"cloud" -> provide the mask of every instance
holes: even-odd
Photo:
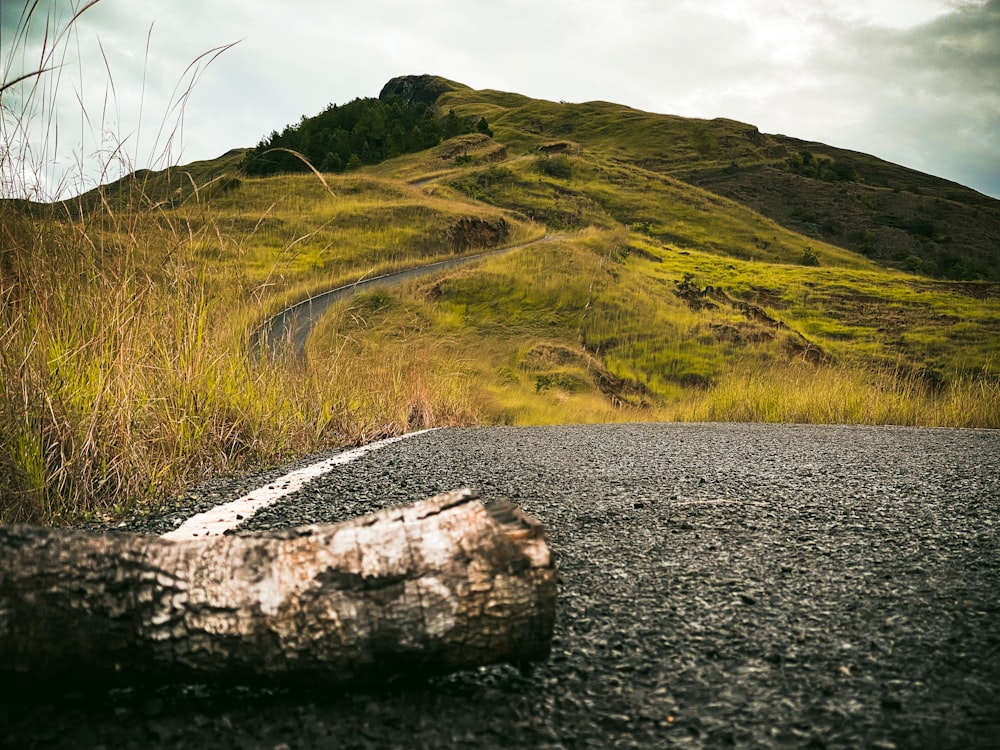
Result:
[[[1000,0],[983,3],[964,3],[952,12],[913,28],[889,32],[871,27],[843,27],[837,31],[837,39],[820,62],[835,74],[832,99],[853,102],[855,118],[843,128],[843,139],[866,145],[871,152],[923,170],[959,179],[994,195],[1000,195],[1000,59]]]
[[[753,4],[759,14],[745,13],[746,3],[722,1],[701,6],[740,28],[745,40],[729,44],[721,58],[730,68],[716,70],[674,97],[677,113],[703,117],[726,116],[756,124],[767,132],[777,132],[861,151],[969,185],[994,196],[1000,196],[1000,44],[1000,0],[943,3],[888,0],[803,3],[768,0]],[[671,103],[665,96],[651,100],[651,108],[660,112]]]

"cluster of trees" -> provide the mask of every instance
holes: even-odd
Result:
[[[859,178],[854,164],[845,160],[835,160],[826,156],[815,156],[806,150],[791,154],[786,160],[786,164],[789,170],[795,173],[827,181],[855,181]]]
[[[438,117],[430,106],[418,102],[406,103],[397,95],[384,100],[377,98],[359,98],[345,105],[331,105],[314,117],[302,117],[299,123],[286,126],[281,132],[274,131],[246,154],[240,168],[245,174],[262,176],[280,173],[308,171],[309,167],[291,151],[301,154],[317,169],[324,172],[342,172],[434,146],[448,138],[471,132],[492,133],[485,118],[461,118],[451,111],[444,117]]]

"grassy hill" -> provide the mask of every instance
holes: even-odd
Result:
[[[428,425],[634,420],[752,420],[1000,427],[1000,285],[995,246],[1000,203],[960,186],[851,152],[760,133],[750,125],[653,115],[611,103],[556,104],[422,76],[393,79],[381,93],[489,122],[493,135],[469,132],[422,151],[352,171],[252,177],[239,171],[243,151],[162,172],[141,172],[59,205],[4,202],[0,376],[5,389],[0,411],[0,519],[52,522],[143,507],[201,476],[237,471]],[[264,357],[250,345],[251,334],[271,314],[318,291],[388,271],[503,247],[516,248],[461,268],[340,302],[319,322],[302,357]]]
[[[605,102],[575,104],[544,102],[499,92],[475,91],[456,85],[439,97],[440,106],[452,108],[460,114],[481,113],[488,117],[498,139],[523,152],[557,141],[580,154],[648,174],[664,175],[735,201],[799,234],[859,253],[884,265],[940,278],[1000,281],[1000,255],[995,238],[1000,237],[1000,202],[955,183],[911,170],[864,154],[783,136],[762,134],[754,126],[725,119],[701,120],[652,114]]]

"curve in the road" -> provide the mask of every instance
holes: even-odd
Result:
[[[491,256],[512,252],[538,243],[554,240],[555,236],[548,235],[534,240],[505,248],[446,260],[367,278],[323,292],[291,305],[268,319],[251,336],[251,350],[273,356],[290,351],[297,356],[302,354],[312,329],[333,303],[356,294],[376,288],[397,285],[409,280],[466,265]]]

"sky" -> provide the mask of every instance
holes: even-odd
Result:
[[[0,191],[49,198],[74,193],[128,170],[215,158],[232,148],[253,146],[272,131],[333,104],[376,95],[393,76],[430,73],[480,89],[496,89],[554,101],[609,101],[652,112],[704,118],[724,117],[754,124],[765,133],[778,133],[863,152],[967,185],[1000,198],[1000,0],[485,0],[99,0],[64,31],[71,16],[87,4],[84,0],[41,0],[26,33],[18,34],[23,0],[0,0],[0,82],[46,67],[55,69],[0,93],[4,113],[0,141]]]

